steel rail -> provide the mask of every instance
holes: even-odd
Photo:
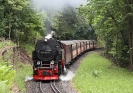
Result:
[[[40,80],[40,86],[39,86],[42,93],[45,93],[43,89],[42,88],[42,82]]]
[[[55,81],[51,82],[53,81],[50,82],[51,86],[51,87],[54,92],[55,93],[61,93],[57,87],[56,88]],[[54,83],[53,84],[53,82],[54,82]]]

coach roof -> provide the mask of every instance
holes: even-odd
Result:
[[[66,45],[69,45],[76,44],[76,42],[72,41],[59,41],[62,43]]]

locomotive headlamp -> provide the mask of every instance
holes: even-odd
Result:
[[[54,64],[54,61],[52,59],[51,64]]]
[[[39,61],[37,61],[37,65],[40,65],[42,63]]]

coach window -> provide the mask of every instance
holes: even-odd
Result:
[[[89,43],[92,44],[92,41]]]
[[[72,48],[73,51],[76,50],[76,45],[73,45]]]
[[[80,48],[80,42],[78,45],[78,48]]]

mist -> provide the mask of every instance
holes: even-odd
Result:
[[[36,9],[48,9],[59,10],[67,6],[68,5],[75,7],[79,7],[81,4],[85,4],[86,1],[84,0],[31,0],[34,5]]]
[[[34,9],[37,13],[38,12],[45,11],[45,12],[47,15],[47,19],[45,19],[45,20],[42,18],[44,20],[45,28],[46,26],[46,31],[44,31],[44,35],[46,35],[50,33],[52,29],[52,28],[55,23],[54,19],[57,13],[60,13],[65,10],[62,9],[68,8],[66,7],[70,6],[76,9],[77,8],[82,4],[85,4],[86,1],[84,0],[31,0],[32,5],[33,3]],[[44,16],[43,14],[42,16]]]

